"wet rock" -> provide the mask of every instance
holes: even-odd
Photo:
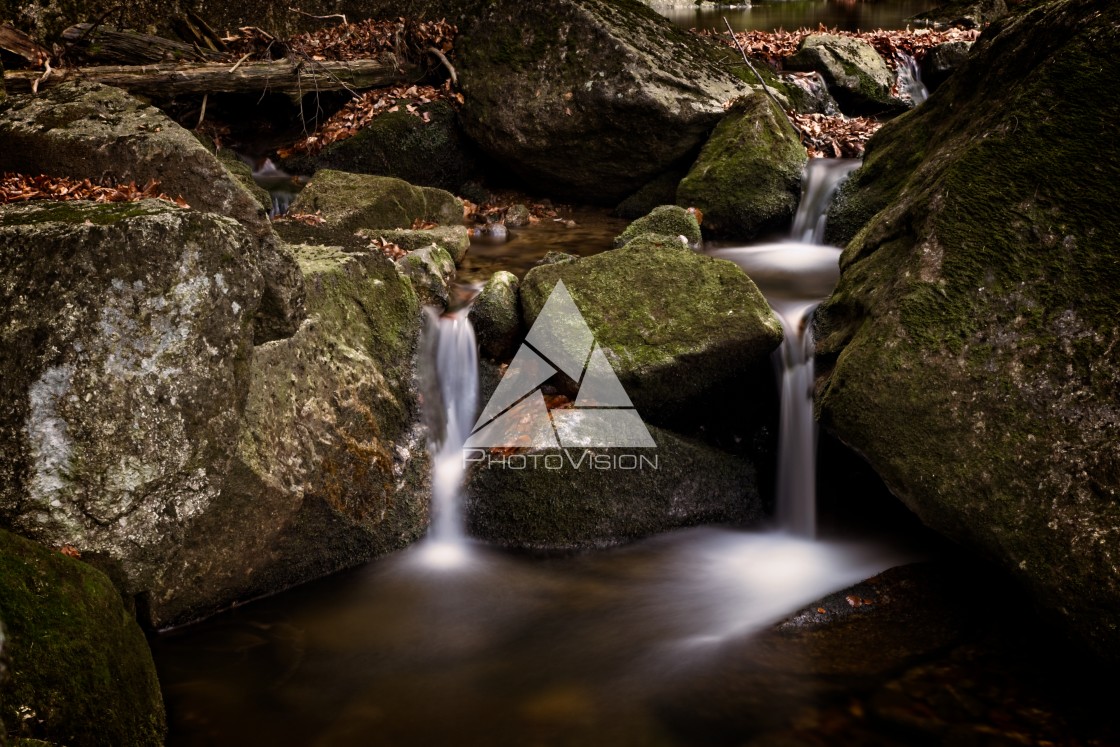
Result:
[[[463,136],[455,110],[446,102],[437,101],[417,107],[420,117],[404,110],[381,114],[353,136],[329,145],[315,157],[299,157],[285,161],[285,168],[308,173],[322,169],[395,177],[419,186],[434,187],[457,193],[462,185],[478,169],[472,146]]]
[[[165,574],[185,543],[183,528],[203,516],[221,492],[249,382],[253,316],[261,299],[260,274],[244,258],[254,250],[254,238],[233,219],[177,208],[159,201],[103,205],[84,202],[36,203],[0,209],[0,308],[4,309],[0,340],[5,351],[0,429],[0,512],[5,526],[52,546],[71,544],[83,552],[101,554],[122,566],[126,592],[136,595],[166,584]]]
[[[500,270],[492,275],[472,304],[469,314],[481,351],[494,360],[506,360],[512,357],[524,333],[518,297],[520,282],[514,274]]]
[[[931,92],[938,87],[957,69],[963,65],[972,46],[972,42],[960,41],[942,43],[929,49],[922,60],[920,68],[923,82]]]
[[[264,295],[262,303],[254,305],[258,316],[253,334],[258,343],[292,334],[303,317],[303,290],[298,269],[272,231],[266,212],[249,191],[192,135],[158,110],[115,88],[92,83],[77,82],[53,88],[39,96],[19,97],[0,116],[0,136],[6,145],[0,152],[0,171],[67,176],[142,185],[153,179],[160,181],[160,190],[173,197],[182,196],[194,210],[212,212],[233,218],[251,231],[255,241],[244,247],[242,259],[260,273]]]
[[[164,743],[166,728],[163,702],[153,660],[143,633],[109,579],[93,567],[0,529],[0,611],[4,628],[2,637],[7,670],[0,696],[0,715],[17,744],[114,744],[158,747]]]
[[[898,111],[905,108],[905,104],[890,95],[895,75],[872,46],[864,40],[827,34],[812,34],[803,39],[797,53],[784,60],[785,68],[795,71],[817,71],[824,77],[830,91],[846,115]]]
[[[676,239],[649,235],[637,238],[622,248],[569,262],[539,266],[529,271],[521,283],[521,301],[526,324],[532,326],[558,280],[562,280],[643,419],[665,420],[694,408],[707,409],[730,389],[739,387],[745,371],[765,362],[781,340],[781,327],[755,285],[732,263],[699,255],[680,244]]]
[[[784,73],[781,79],[787,82],[787,89],[798,92],[792,96],[796,101],[796,110],[800,113],[818,113],[832,116],[840,113],[839,106],[829,91],[827,83],[821,73],[813,71],[806,73]]]
[[[671,167],[690,159],[722,114],[724,104],[744,88],[722,64],[724,58],[713,43],[684,32],[647,7],[635,2],[609,3],[602,0],[564,0],[552,3],[528,3],[503,0],[484,6],[476,22],[464,29],[457,43],[461,84],[466,101],[461,114],[466,132],[499,164],[546,191],[581,201],[613,205]]]
[[[1120,552],[1120,474],[1114,436],[1120,417],[1115,394],[1120,388],[1118,266],[1120,219],[1116,210],[1120,155],[1110,122],[1120,121],[1120,102],[1091,95],[1112,83],[1099,61],[1099,49],[1120,47],[1120,7],[1083,0],[1044,2],[990,29],[958,72],[922,108],[887,125],[872,138],[864,166],[842,190],[838,224],[855,235],[841,259],[841,280],[834,296],[818,311],[819,353],[833,367],[820,396],[821,422],[868,460],[891,490],[930,527],[992,558],[1025,584],[1043,604],[1106,657],[1120,658],[1120,569],[1114,560]]]
[[[531,223],[531,212],[527,206],[523,204],[516,204],[509,207],[505,212],[503,221],[505,225],[512,228],[524,227]]]
[[[349,173],[331,170],[318,171],[291,206],[292,212],[321,213],[328,229],[350,231],[361,229],[411,228],[416,220],[432,221],[441,224],[458,224],[462,222],[463,210],[461,202],[448,192],[430,187],[418,187],[396,178]]]
[[[684,243],[693,248],[699,247],[702,242],[700,227],[695,216],[684,208],[673,205],[663,205],[653,209],[649,214],[631,223],[614,241],[614,246],[618,248],[626,245],[635,238],[644,234],[656,234],[672,238],[684,237]]]
[[[762,95],[753,95],[736,103],[712,134],[693,166],[678,187],[676,202],[680,205],[696,207],[703,211],[705,229],[710,236],[750,239],[768,231],[783,229],[791,223],[799,199],[801,173],[807,158],[806,151],[784,114]]]
[[[449,299],[449,284],[455,274],[455,262],[447,252],[433,243],[407,254],[396,262],[403,275],[409,279],[421,304],[446,309]]]
[[[657,427],[648,428],[658,448],[629,450],[621,457],[618,449],[529,449],[510,454],[468,449],[466,459],[473,461],[467,484],[467,524],[469,534],[506,547],[539,550],[568,550],[604,547],[681,527],[720,522],[743,524],[761,519],[761,509],[752,466],[747,462]]]
[[[272,198],[269,191],[260,186],[254,181],[252,170],[237,154],[228,149],[219,149],[215,154],[219,162],[226,168],[227,172],[243,186],[251,194],[258,204],[267,211],[272,211]]]
[[[922,22],[971,28],[978,28],[1000,19],[1007,15],[1009,11],[1007,0],[951,0],[931,10],[913,17]]]
[[[564,264],[576,261],[580,258],[578,255],[553,250],[549,250],[542,259],[535,263],[535,266],[539,266],[555,264]]]
[[[457,265],[461,263],[470,245],[470,238],[466,227],[459,225],[450,225],[421,230],[401,229],[359,229],[358,235],[368,238],[379,238],[397,245],[405,251],[410,252],[434,244],[447,252]]]

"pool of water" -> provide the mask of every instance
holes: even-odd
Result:
[[[688,28],[725,30],[724,16],[735,30],[793,30],[801,27],[816,28],[818,24],[850,31],[906,28],[911,17],[937,7],[941,3],[924,0],[757,0],[742,7],[706,7],[696,8],[689,5],[652,5],[654,9],[681,27]]]

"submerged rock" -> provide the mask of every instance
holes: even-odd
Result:
[[[695,216],[684,208],[673,205],[663,205],[653,209],[649,214],[632,222],[614,241],[615,248],[623,247],[642,234],[656,234],[670,238],[684,237],[684,243],[693,248],[698,248],[702,242],[701,230]]]
[[[511,358],[524,333],[518,294],[520,282],[514,274],[506,271],[498,271],[491,276],[471,306],[469,318],[475,330],[479,346],[483,353],[495,360],[505,360]]]
[[[463,136],[455,110],[447,102],[437,101],[418,107],[419,117],[405,110],[381,114],[351,137],[328,145],[318,156],[289,159],[284,165],[288,168],[310,173],[321,169],[395,177],[415,185],[440,188],[457,193],[464,182],[471,178],[477,168],[472,146]]]
[[[538,266],[529,271],[521,283],[521,300],[527,326],[533,324],[557,282],[562,280],[642,417],[664,421],[689,410],[703,410],[740,385],[745,371],[765,362],[781,341],[781,327],[758,289],[736,265],[694,253],[673,238],[648,235],[636,238],[623,248],[568,262]]]
[[[824,77],[830,91],[844,112],[849,115],[898,111],[906,107],[903,102],[890,95],[895,75],[872,45],[862,39],[826,34],[812,34],[804,38],[796,54],[785,59],[784,64],[787,69],[798,71],[817,71]]]
[[[350,173],[325,169],[316,173],[291,206],[292,212],[321,213],[327,228],[333,230],[355,231],[362,228],[374,229],[411,228],[416,220],[431,221],[441,224],[457,224],[462,222],[463,210],[461,202],[448,192],[430,187],[418,187],[396,178]]]
[[[510,454],[468,449],[466,458],[473,463],[467,483],[467,525],[469,534],[502,546],[538,550],[568,550],[604,547],[682,527],[711,523],[744,524],[762,519],[754,469],[748,462],[659,428],[649,427],[656,449],[529,449]]]
[[[871,140],[864,166],[845,186],[836,212],[846,233],[855,233],[842,258],[842,275],[834,296],[818,311],[819,353],[834,364],[820,397],[821,422],[867,459],[897,496],[930,527],[998,561],[1101,654],[1120,659],[1120,456],[1115,445],[1120,422],[1120,315],[1119,214],[1120,152],[1112,123],[1120,120],[1120,102],[1096,93],[1113,83],[1110,72],[1099,64],[1101,49],[1120,50],[1120,6],[1089,0],[1050,0],[1003,21],[983,36],[963,67],[922,108],[883,127]]]
[[[118,89],[93,83],[66,83],[37,96],[20,97],[0,114],[0,137],[5,145],[0,151],[0,171],[66,176],[119,183],[158,181],[160,190],[172,197],[182,197],[195,210],[213,212],[235,219],[250,231],[255,240],[242,248],[241,260],[260,273],[264,297],[260,305],[256,304],[255,341],[262,342],[292,334],[303,317],[303,289],[298,268],[271,230],[266,211],[242,184],[191,134],[161,112]]]
[[[748,239],[789,226],[797,207],[801,174],[808,156],[789,120],[765,96],[756,94],[738,101],[716,128],[688,173],[678,186],[676,202],[681,205],[694,206],[703,211],[705,229],[712,236]]]
[[[462,113],[465,131],[498,163],[542,189],[584,202],[614,204],[669,168],[689,160],[723,114],[723,104],[744,88],[721,64],[711,42],[689,34],[637,1],[565,0],[545,4],[502,0],[487,4],[457,42],[462,89],[466,100]]]
[[[0,619],[3,625],[4,682],[0,690],[0,717],[17,744],[122,745],[157,747],[164,744],[166,729],[164,708],[154,663],[143,633],[108,577],[93,567],[0,529]]]

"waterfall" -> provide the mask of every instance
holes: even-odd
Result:
[[[815,307],[830,294],[839,277],[839,249],[822,244],[827,211],[841,182],[860,164],[855,159],[816,159],[810,161],[803,176],[803,192],[789,240],[777,243],[715,250],[713,256],[730,260],[742,267],[759,287],[782,322],[785,340],[774,356],[781,379],[781,402],[776,507],[778,525],[782,529],[802,537],[813,537],[816,532],[816,453],[817,427],[813,417],[814,349],[810,319]]]
[[[421,375],[423,419],[428,430],[428,446],[432,463],[432,519],[427,542],[429,559],[438,562],[451,561],[465,554],[466,542],[460,507],[465,470],[462,449],[477,415],[479,382],[476,338],[472,326],[467,317],[469,306],[442,315],[428,306],[421,341]]]
[[[897,87],[900,94],[910,99],[916,107],[929,97],[929,91],[922,81],[919,66],[913,56],[900,52],[897,55]]]

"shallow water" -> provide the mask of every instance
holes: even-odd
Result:
[[[907,19],[938,6],[939,2],[927,0],[756,0],[747,7],[705,7],[697,9],[686,5],[666,6],[654,5],[653,8],[682,28],[713,29],[725,31],[724,16],[735,30],[792,30],[803,27],[816,28],[818,24],[850,31],[881,29],[902,29],[914,24]]]
[[[699,668],[712,665],[723,643],[744,638],[819,597],[905,560],[902,553],[857,543],[811,542],[783,535],[704,528],[670,534],[618,550],[561,560],[529,560],[475,545],[457,567],[435,567],[421,545],[354,571],[233,610],[199,625],[160,637],[154,646],[171,721],[170,745],[318,745],[675,744],[654,707]]]

